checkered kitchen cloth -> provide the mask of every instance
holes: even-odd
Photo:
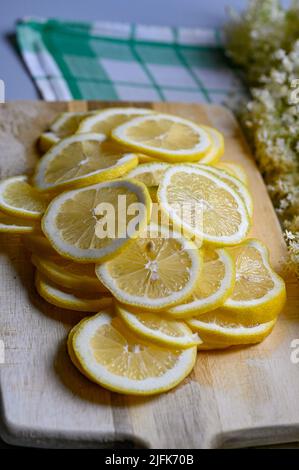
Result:
[[[64,21],[53,19],[46,20],[26,17],[17,24],[17,38],[23,58],[43,98],[48,101],[73,99],[147,101],[224,102],[229,95],[241,93],[243,89],[237,72],[228,62],[224,55],[219,32],[208,29],[191,29],[103,22],[87,23]]]

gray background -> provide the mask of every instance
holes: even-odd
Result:
[[[119,0],[0,0],[0,78],[4,80],[6,88],[6,100],[27,99],[38,99],[38,93],[25,68],[12,44],[16,20],[25,16],[56,17],[67,19],[88,21],[99,20],[122,21],[149,24],[197,27],[214,27],[222,24],[227,16],[225,9],[227,5],[240,9],[244,8],[247,0]]]

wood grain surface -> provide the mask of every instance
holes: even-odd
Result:
[[[0,411],[1,421],[0,434],[7,443],[40,447],[99,447],[204,448],[241,447],[299,441],[299,365],[291,362],[291,341],[299,337],[299,284],[287,274],[288,302],[272,335],[259,345],[220,352],[199,352],[195,369],[185,381],[173,391],[151,398],[126,397],[109,392],[91,383],[77,372],[66,354],[66,339],[68,331],[81,318],[81,314],[52,307],[39,297],[33,288],[33,270],[20,236],[0,235],[0,258],[1,279],[0,290],[0,338],[5,344],[5,363],[0,365],[1,392]],[[265,187],[235,120],[228,110],[217,106],[157,103],[140,105],[151,107],[158,111],[174,113],[200,123],[213,125],[224,133],[226,147],[224,159],[242,163],[248,173],[255,206],[253,234],[269,245],[273,266],[280,272],[287,252],[279,225]],[[39,102],[17,102],[0,105],[0,177],[32,172],[37,158],[36,139],[56,115],[64,110],[81,111],[106,107],[108,103],[92,102],[51,103]]]

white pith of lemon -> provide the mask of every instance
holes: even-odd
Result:
[[[40,230],[40,224],[39,224],[33,220],[19,218],[5,214],[0,212],[0,233],[10,233],[21,234],[32,233],[36,231]]]
[[[32,255],[31,260],[34,265],[38,270],[41,273],[51,281],[64,288],[77,290],[83,292],[94,292],[92,293],[108,292],[106,288],[102,285],[96,276],[94,264],[79,264],[62,257],[58,254],[46,255],[43,256],[36,253]]]
[[[135,154],[129,153],[125,153],[123,149],[111,142],[106,141],[106,137],[102,134],[90,133],[84,134],[77,134],[62,140],[56,145],[52,147],[40,160],[37,165],[33,180],[36,187],[40,190],[50,190],[65,189],[85,186],[104,181],[115,179],[121,176],[133,168],[138,165],[138,158]]]
[[[0,210],[1,210],[9,215],[29,219],[40,219],[47,207],[48,203],[48,199],[43,196],[33,187],[29,184],[27,176],[23,175],[14,177],[8,178],[0,182]]]
[[[93,114],[91,110],[90,112],[66,112],[62,113],[53,121],[49,127],[49,130],[41,134],[38,142],[40,151],[43,153],[47,152],[52,146],[56,144],[62,139],[68,137],[72,135],[76,132],[81,121],[85,118]]]
[[[38,145],[39,149],[42,154],[46,153],[53,145],[57,144],[60,140],[60,139],[55,133],[48,131],[50,132],[45,132],[41,134],[38,141]]]
[[[169,309],[167,313],[173,318],[186,318],[213,310],[221,306],[233,291],[235,280],[235,269],[233,259],[225,249],[211,249],[207,248],[202,250],[203,256],[203,269],[197,285],[190,297],[180,304]]]
[[[152,204],[148,191],[144,185],[133,180],[120,180],[102,183],[87,187],[62,193],[51,202],[42,220],[42,229],[51,244],[61,255],[78,262],[87,263],[103,261],[114,256],[127,246],[146,226],[150,218]],[[107,212],[108,224],[110,220],[115,233],[103,232],[103,237],[99,238],[99,228],[105,227],[106,219],[103,218],[103,210],[101,204],[111,208],[112,214]],[[134,213],[128,213],[128,208],[136,203],[141,209],[138,216]],[[121,201],[118,197],[125,197],[124,206],[121,210]]]
[[[237,178],[228,173],[227,171],[222,169],[207,165],[204,168],[220,178],[230,186],[234,190],[239,194],[243,200],[247,209],[250,219],[253,215],[253,201],[250,193],[247,187]]]
[[[237,178],[246,186],[248,186],[248,177],[245,170],[242,165],[231,162],[225,161],[221,161],[216,163],[216,167],[224,170],[228,173]]]
[[[173,166],[166,171],[160,183],[157,195],[161,208],[171,219],[175,227],[179,227],[188,235],[211,245],[217,246],[234,245],[244,240],[250,228],[251,222],[244,202],[240,195],[219,177],[213,174],[202,165],[182,164]]]
[[[136,239],[129,245],[127,249],[111,260],[96,266],[96,273],[100,280],[121,303],[144,308],[150,310],[161,310],[176,304],[188,297],[194,289],[199,277],[202,266],[202,259],[200,253],[195,244],[174,231],[170,231],[165,227],[160,227],[151,223],[142,237]]]
[[[154,112],[149,109],[139,108],[129,107],[131,108],[121,107],[116,107],[114,108],[109,108],[102,110],[87,118],[82,121],[79,126],[77,132],[79,133],[94,132],[104,134],[109,136],[112,130],[116,127],[124,123],[133,118],[144,115],[152,114]]]
[[[146,340],[169,347],[174,347],[180,349],[196,346],[202,342],[196,333],[195,336],[186,324],[186,323],[162,317],[161,314],[157,314],[150,312],[143,311],[139,312],[135,312],[130,311],[124,306],[117,304],[116,309],[117,314],[121,317],[129,329],[133,331],[138,336],[140,336]]]
[[[207,152],[199,161],[199,163],[208,164],[212,164],[210,165],[217,163],[223,154],[224,152],[224,140],[223,136],[218,130],[213,128],[209,126],[201,125],[201,127],[207,131],[209,135],[212,142],[212,144],[210,148]]]
[[[86,111],[82,112],[63,112],[50,124],[49,129],[52,132],[60,139],[67,137],[74,134],[78,129],[78,127],[83,120],[91,116],[96,112],[93,111]]]
[[[187,323],[193,331],[198,332],[201,338],[204,342],[228,345],[254,344],[260,342],[270,334],[277,320],[275,319],[269,322],[245,326],[234,322],[235,321],[222,311],[215,310],[215,311],[203,314],[194,319],[187,320]]]
[[[112,305],[112,297],[99,295],[92,297],[81,295],[76,292],[68,291],[64,290],[57,285],[51,282],[44,276],[37,271],[36,270],[35,281],[35,286],[40,296],[49,303],[56,306],[64,309],[68,309],[76,311],[88,312],[93,313]]]
[[[249,239],[230,250],[236,265],[236,282],[231,296],[224,302],[223,307],[224,311],[242,324],[261,323],[270,321],[276,318],[281,311],[285,303],[286,295],[285,283],[281,277],[275,273],[270,264],[268,250],[261,242],[255,239]]]
[[[170,166],[168,163],[162,162],[153,162],[149,163],[140,164],[128,173],[126,177],[135,179],[143,183],[148,187],[155,187],[159,185],[161,179],[165,172]]]
[[[138,395],[152,395],[170,390],[180,383],[191,371],[195,363],[197,350],[195,346],[187,349],[179,350],[163,348],[142,340],[131,332],[127,328],[119,317],[113,317],[109,311],[104,311],[82,322],[75,331],[72,338],[73,351],[77,360],[84,372],[91,380],[112,391],[125,394]]]
[[[136,151],[150,155],[162,160],[173,162],[188,161],[195,161],[199,159],[208,151],[211,146],[211,141],[207,132],[201,127],[190,121],[176,116],[156,113],[151,115],[134,118],[126,123],[114,129],[111,134],[112,138],[118,142]]]

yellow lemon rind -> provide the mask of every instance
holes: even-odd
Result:
[[[151,198],[145,185],[134,180],[126,179],[112,181],[105,183],[100,183],[87,187],[77,189],[63,193],[54,199],[49,205],[42,219],[42,230],[53,247],[58,253],[67,258],[81,263],[100,262],[108,261],[125,249],[134,239],[141,232],[145,229],[150,219],[152,204]],[[121,244],[116,238],[116,245],[110,246],[109,250],[105,249],[88,249],[74,248],[57,237],[58,229],[55,228],[55,218],[62,203],[63,203],[78,192],[85,191],[96,188],[97,189],[104,187],[122,186],[123,184],[137,194],[139,202],[143,204],[146,209],[143,220],[140,221],[139,230],[131,234],[131,237],[123,238]]]
[[[75,332],[72,341],[74,352],[78,361],[86,376],[96,383],[111,391],[123,394],[132,395],[153,395],[168,391],[176,386],[190,373],[194,366],[196,359],[196,347],[181,350],[178,363],[175,369],[171,369],[158,377],[152,377],[142,380],[136,380],[114,374],[108,371],[94,359],[92,354],[86,346],[89,342],[89,338],[97,328],[112,321],[112,317],[109,312],[103,311],[81,323]]]
[[[206,154],[212,144],[209,134],[200,126],[191,121],[169,114],[158,113],[148,116],[143,116],[135,118],[124,124],[117,127],[112,131],[111,136],[115,141],[132,149],[140,153],[143,153],[163,161],[167,161],[171,163],[189,161],[196,161]],[[200,141],[192,150],[185,149],[175,150],[170,150],[163,148],[158,148],[137,142],[127,137],[126,132],[128,128],[146,122],[148,119],[156,121],[164,119],[183,124],[189,127],[198,134]]]
[[[194,316],[194,314],[199,315],[219,308],[232,293],[234,288],[235,280],[235,268],[233,260],[229,253],[224,249],[217,249],[216,251],[225,268],[225,275],[220,284],[219,289],[207,298],[190,301],[190,303],[180,304],[169,309],[166,314],[171,318],[182,319],[182,320]],[[199,284],[201,281],[199,277]]]
[[[169,320],[170,323],[175,323],[178,329],[182,334],[180,337],[167,335],[166,333],[160,331],[158,332],[141,323],[138,318],[134,313],[129,311],[126,307],[116,303],[116,312],[122,319],[129,329],[130,329],[138,336],[159,345],[181,349],[183,349],[199,345],[201,341],[198,335],[194,334],[190,328],[184,322],[180,322],[173,320]],[[153,313],[152,312],[151,315],[158,316]],[[162,316],[161,319],[166,320]]]
[[[35,281],[36,289],[40,296],[49,303],[63,309],[65,309],[91,313],[96,312],[103,308],[109,307],[112,303],[112,297],[101,297],[100,295],[96,298],[84,298],[74,293],[66,292],[53,283],[53,284],[44,276],[37,271],[36,270]]]

